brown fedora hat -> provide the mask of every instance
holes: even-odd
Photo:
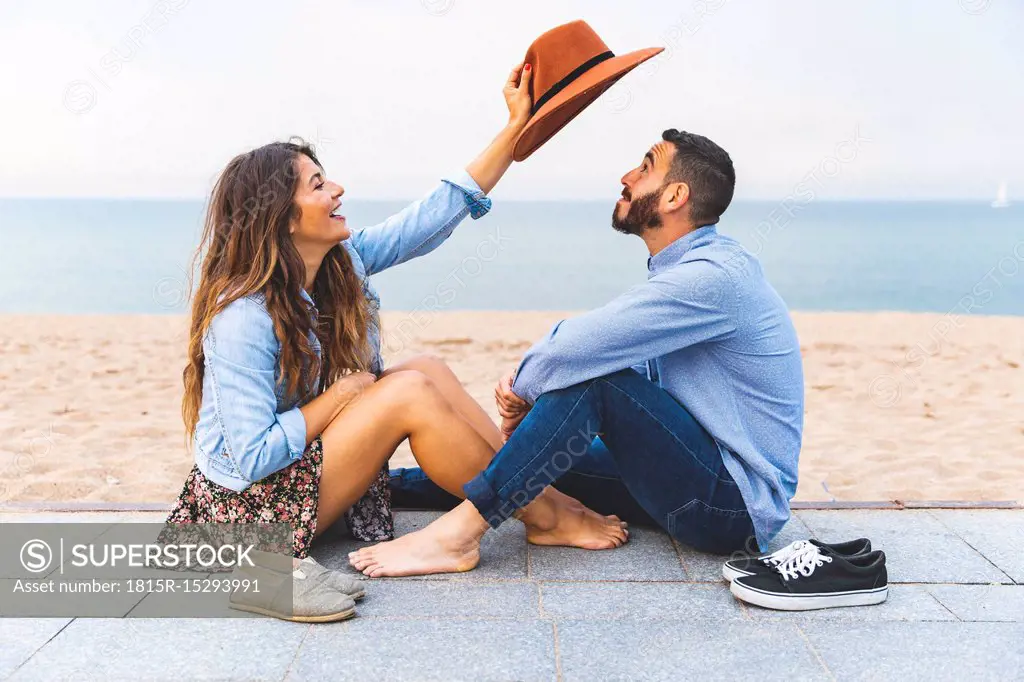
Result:
[[[534,104],[531,118],[515,142],[513,155],[514,161],[523,161],[623,76],[641,63],[663,51],[661,47],[642,49],[617,57],[585,21],[577,20],[547,31],[533,42],[527,51],[525,62],[530,65],[533,73],[530,89]]]

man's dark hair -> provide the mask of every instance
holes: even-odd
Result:
[[[731,203],[735,185],[735,173],[732,162],[727,152],[704,136],[674,129],[663,131],[663,140],[672,143],[676,149],[671,168],[666,175],[666,183],[683,182],[689,186],[690,219],[696,227],[715,224]]]

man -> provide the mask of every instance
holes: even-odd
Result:
[[[496,395],[507,441],[486,469],[463,487],[468,499],[421,531],[352,554],[352,564],[370,576],[403,575],[475,565],[480,539],[489,527],[497,527],[561,478],[578,479],[566,492],[597,511],[627,517],[644,514],[681,542],[705,551],[726,552],[743,548],[751,537],[762,551],[789,518],[789,500],[795,492],[803,419],[803,378],[799,343],[785,304],[766,280],[758,260],[734,240],[718,233],[715,226],[731,202],[736,178],[729,154],[705,137],[671,129],[646,153],[641,164],[622,177],[623,192],[613,212],[613,228],[642,238],[650,251],[648,279],[597,310],[562,321],[528,351],[514,376],[500,381]]]

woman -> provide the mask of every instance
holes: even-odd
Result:
[[[530,65],[514,67],[503,89],[510,119],[491,144],[459,174],[441,183],[432,193],[378,226],[351,231],[340,213],[344,188],[329,180],[311,148],[293,143],[273,143],[234,158],[221,175],[213,192],[200,251],[206,251],[193,304],[188,364],[184,372],[183,418],[197,460],[168,522],[287,522],[294,528],[293,553],[297,560],[307,556],[311,541],[347,512],[352,533],[361,540],[389,539],[392,532],[384,466],[399,444],[408,438],[414,455],[425,473],[446,491],[463,498],[462,485],[483,469],[503,442],[498,429],[443,362],[423,357],[386,369],[381,366],[377,296],[366,277],[438,247],[468,213],[477,219],[489,210],[488,194],[512,163],[512,144],[530,116]],[[618,520],[599,516],[553,490],[523,512],[530,542],[609,548],[626,540]],[[410,572],[471,569],[479,559],[474,549],[452,561],[449,553],[411,557]]]

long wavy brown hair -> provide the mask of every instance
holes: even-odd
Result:
[[[306,275],[303,261],[290,236],[290,224],[301,216],[294,198],[299,182],[297,161],[302,154],[322,168],[313,148],[300,140],[272,143],[235,157],[219,176],[210,199],[201,240],[193,261],[192,273],[201,268],[192,302],[188,362],[183,373],[184,390],[182,413],[188,441],[195,432],[201,403],[204,372],[203,340],[214,317],[235,300],[253,294],[262,294],[278,341],[279,382],[284,384],[288,395],[304,397],[321,392],[346,373],[369,368],[368,325],[375,323],[347,250],[339,244],[330,249],[317,274],[311,295],[316,305],[316,315],[301,294]],[[322,348],[322,359],[317,356],[309,335],[316,335]]]

